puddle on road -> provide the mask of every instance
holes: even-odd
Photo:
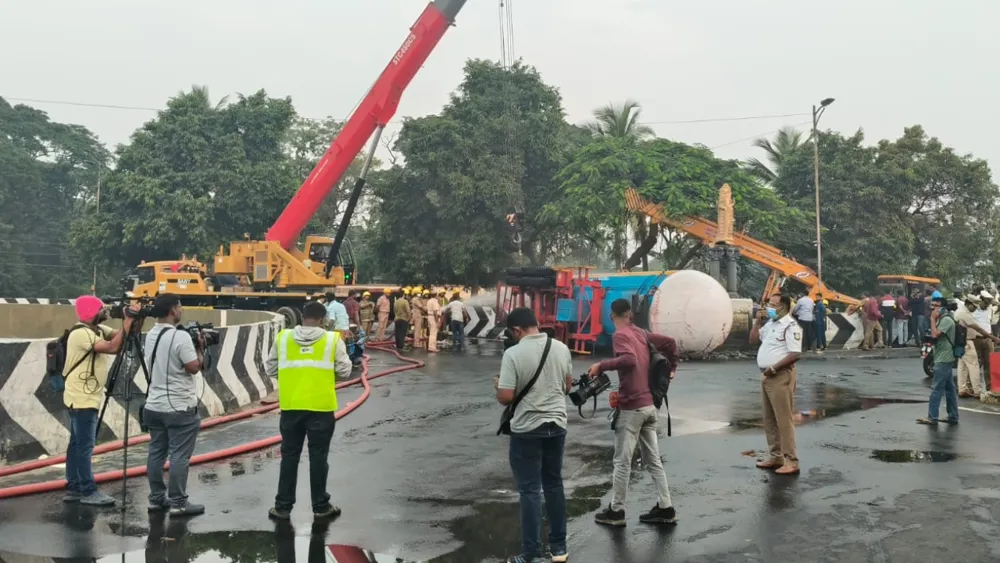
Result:
[[[874,450],[870,458],[887,463],[932,463],[949,462],[960,458],[961,456],[953,453],[937,451],[923,451],[898,449],[899,450]]]
[[[873,409],[882,405],[895,404],[913,404],[926,403],[926,400],[865,397],[848,388],[821,382],[813,385],[811,389],[804,394],[799,394],[796,398],[796,404],[812,407],[807,409],[797,410],[793,416],[796,425],[804,424],[853,412]],[[734,418],[731,422],[731,426],[742,429],[763,427],[762,420],[758,413],[754,417],[742,418]]]

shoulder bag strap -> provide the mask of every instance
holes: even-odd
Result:
[[[161,340],[168,331],[177,330],[173,327],[168,327],[161,331],[156,340],[154,346],[151,356],[150,360],[149,369],[150,378],[152,377],[153,369],[155,362],[157,354],[158,347]]]
[[[532,378],[521,392],[517,396],[511,404],[511,412],[513,413],[519,403],[533,387],[545,365],[551,346],[552,338],[548,337],[537,369]]]
[[[69,373],[71,373],[85,361],[89,357],[94,353],[94,347],[92,346],[74,365],[67,370],[63,370],[63,375],[64,379]],[[85,325],[77,325],[70,329],[70,334],[75,331],[82,328],[90,328]],[[67,337],[67,344],[68,346],[69,337]],[[101,335],[96,335],[99,337]],[[96,339],[95,342],[96,345]]]

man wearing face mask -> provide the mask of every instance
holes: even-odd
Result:
[[[757,362],[762,374],[762,400],[764,428],[769,448],[769,459],[758,461],[757,468],[773,470],[780,475],[795,475],[800,472],[799,461],[797,457],[793,416],[796,379],[796,364],[802,352],[802,330],[790,313],[793,304],[787,295],[772,295],[766,308],[761,310],[751,330],[750,343],[759,343]]]

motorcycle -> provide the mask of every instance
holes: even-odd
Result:
[[[925,376],[929,378],[933,376],[934,368],[934,364],[933,351],[934,345],[927,335],[923,341],[921,348],[921,354],[923,370],[925,374]]]

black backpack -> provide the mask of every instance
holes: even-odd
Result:
[[[670,376],[674,368],[668,358],[661,353],[647,340],[647,345],[650,353],[649,368],[649,386],[653,399],[655,408],[659,409],[664,406],[667,408],[667,434],[671,437],[672,431],[672,427],[667,396],[670,384]]]
[[[955,321],[955,337],[953,342],[948,339],[953,348],[953,354],[956,359],[964,357],[966,348],[968,333],[967,327]],[[946,340],[948,335],[944,334]]]
[[[69,370],[65,370],[65,364],[67,353],[67,347],[69,335],[75,330],[88,328],[81,324],[64,331],[64,334],[57,339],[49,342],[46,346],[46,375],[54,391],[58,393],[64,391],[65,387],[65,374],[73,371],[93,352],[92,350],[79,359]]]

